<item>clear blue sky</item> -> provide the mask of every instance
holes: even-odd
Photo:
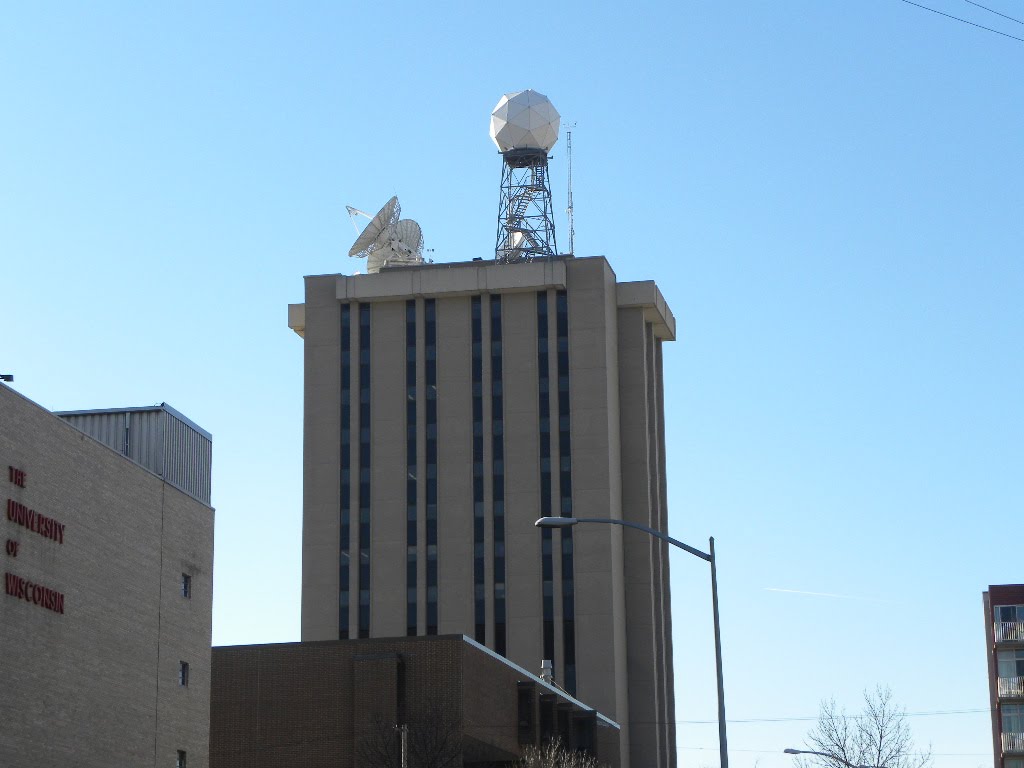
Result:
[[[675,2],[671,3],[451,4],[357,3],[6,4],[0,29],[0,281],[4,313],[0,369],[16,374],[15,388],[50,409],[131,406],[167,401],[214,434],[214,503],[217,509],[214,643],[298,640],[301,494],[301,342],[286,326],[286,304],[303,300],[302,276],[358,269],[345,254],[354,236],[344,205],[374,210],[396,193],[440,262],[493,254],[501,160],[487,135],[488,115],[502,93],[529,87],[547,94],[574,130],[576,253],[606,255],[621,280],[655,278],[678,318],[679,340],[665,349],[672,534],[699,547],[713,534],[718,545],[728,708],[732,720],[812,717],[825,696],[856,707],[863,688],[885,682],[910,712],[972,711],[911,718],[919,741],[933,743],[937,768],[991,766],[981,599],[986,584],[1024,581],[1020,556],[1024,415],[1022,384],[1024,44],[897,1]],[[677,711],[680,721],[712,721],[715,711],[707,568],[682,554],[673,561]],[[732,724],[733,768],[794,768],[781,749],[799,745],[808,721]],[[715,725],[684,722],[679,728],[680,763],[687,768],[717,767]],[[932,7],[1024,38],[1024,26],[959,0],[923,0]],[[556,208],[565,207],[565,140],[553,149]],[[990,0],[986,5],[1024,20],[1020,0]]]

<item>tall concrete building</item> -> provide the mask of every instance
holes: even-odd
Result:
[[[5,512],[0,518],[4,585],[0,603],[0,764],[6,768],[42,768],[132,766],[200,768],[207,766],[210,702],[213,535],[213,511],[210,505],[210,435],[167,406],[55,415],[0,384],[0,484]]]
[[[675,765],[672,647],[667,544],[619,526],[590,525],[554,532],[533,527],[539,516],[570,515],[624,519],[667,530],[661,342],[675,339],[675,321],[653,281],[619,283],[605,258],[552,257],[517,263],[482,261],[387,268],[371,275],[306,277],[304,303],[289,307],[289,325],[304,339],[305,371],[302,641],[463,633],[527,669],[540,670],[541,659],[553,659],[556,683],[621,724],[621,765],[642,768]]]

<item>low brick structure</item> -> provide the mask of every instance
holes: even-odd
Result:
[[[307,768],[372,768],[399,763],[403,730],[409,768],[427,768],[434,765],[469,766],[502,766],[518,758],[525,744],[539,744],[557,735],[569,746],[590,752],[612,768],[619,766],[619,726],[581,702],[462,635],[449,635],[222,647],[213,648],[210,750],[210,768],[261,768],[296,766]]]
[[[211,506],[12,390],[0,384],[0,553],[3,586],[0,598],[0,762],[2,768],[101,768],[133,766],[204,768],[207,764],[214,516]],[[142,412],[170,411],[157,409],[132,409],[134,419],[143,420]],[[171,446],[162,455],[169,462],[179,460]],[[209,450],[199,466],[209,477]],[[181,428],[201,432],[181,418]],[[101,417],[110,421],[116,412],[104,411]],[[193,472],[184,472],[182,481],[192,481]],[[135,444],[142,450],[145,438],[141,434]]]

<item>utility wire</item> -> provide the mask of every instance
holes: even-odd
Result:
[[[914,6],[937,14],[969,25],[1007,37],[1020,42],[1024,43],[1024,38],[1019,37],[963,19],[914,2],[911,0],[901,0],[901,1]]]
[[[990,713],[992,708],[979,708],[973,709],[939,710],[934,711],[906,712],[901,714],[908,717],[945,715],[986,713]],[[815,721],[820,718],[817,716],[801,716],[797,717],[756,718],[736,719],[727,719],[727,723],[758,723],[781,722]],[[717,724],[719,720],[676,720],[676,724]],[[860,719],[865,715],[847,715],[852,719]]]
[[[1002,17],[1020,24],[1024,24],[1024,22],[1016,18],[1007,15],[989,8],[971,0],[965,0],[965,2],[983,9]]]
[[[907,755],[926,756],[991,756],[991,753],[964,753],[914,752]],[[767,754],[781,754],[781,750],[777,749],[746,749],[734,748],[730,746],[729,752]],[[719,746],[709,747],[705,747],[683,746],[677,745],[677,751],[687,750],[690,751],[719,751]]]

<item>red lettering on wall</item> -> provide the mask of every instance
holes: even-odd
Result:
[[[9,481],[14,484],[22,488],[26,487],[27,475],[25,471],[16,468],[12,466],[9,466]]]
[[[7,539],[6,544],[6,551],[9,556],[13,557],[17,557],[19,544],[17,541],[11,539]]]
[[[30,581],[14,574],[7,572],[5,576],[5,591],[7,595],[33,604],[59,614],[64,614],[64,594],[50,588]]]
[[[21,503],[12,499],[7,499],[7,519],[60,544],[63,543],[65,525],[52,518],[40,514]]]

